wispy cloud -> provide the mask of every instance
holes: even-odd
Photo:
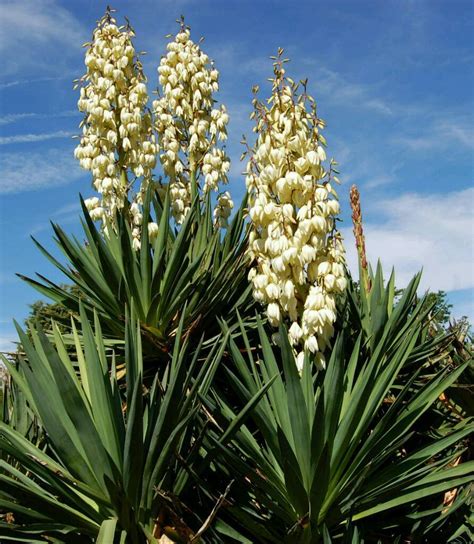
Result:
[[[21,143],[27,143],[38,142],[53,139],[71,137],[77,133],[62,130],[48,133],[32,134],[23,134],[19,135],[9,136],[0,137],[0,145],[14,144]]]
[[[315,64],[314,59],[307,58],[303,57],[300,62],[304,65],[309,66],[314,66],[316,71],[315,86],[319,94],[323,96],[325,100],[342,105],[350,107],[362,108],[384,116],[391,116],[394,114],[393,105],[388,102],[377,95],[376,91],[369,85],[349,80],[336,71]]]
[[[397,138],[394,142],[408,148],[413,151],[430,151],[434,149],[444,149],[451,147],[455,144],[461,146],[470,150],[474,150],[474,128],[463,121],[452,120],[435,121],[427,126],[420,134],[413,134]]]
[[[67,110],[69,111],[47,113],[25,112],[7,114],[0,116],[0,126],[11,124],[26,119],[44,119],[62,117],[70,117],[79,115],[79,112],[74,110]]]
[[[77,202],[73,202],[75,203],[70,203],[62,206],[58,209],[54,210],[51,216],[52,219],[57,219],[69,214],[79,212],[80,210],[80,204]]]
[[[84,174],[71,154],[65,154],[63,149],[52,149],[45,153],[9,153],[0,155],[0,194],[11,194],[64,185],[77,180]]]
[[[365,189],[374,189],[382,187],[393,183],[396,179],[394,175],[383,173],[370,177],[362,183]]]
[[[26,80],[11,80],[13,81],[0,82],[0,90],[2,90],[8,88],[18,86],[28,81]]]
[[[0,90],[7,89],[13,87],[19,86],[34,85],[40,83],[65,80],[70,79],[77,77],[76,73],[72,71],[65,73],[63,71],[62,75],[53,77],[42,77],[34,78],[18,79],[7,81],[0,82]],[[0,10],[1,8],[1,2],[0,4]]]
[[[59,208],[52,213],[49,218],[51,221],[60,223],[63,226],[76,223],[78,221],[78,217],[80,213],[80,206],[79,201],[75,203],[68,204]],[[51,228],[50,221],[42,221],[44,222],[39,222],[27,230],[27,236],[35,235]]]
[[[330,143],[330,154],[338,161],[341,173],[340,177],[343,183],[343,187],[347,188],[350,184],[355,183],[364,189],[371,190],[384,188],[388,185],[399,182],[400,172],[404,166],[404,159],[399,156],[385,161],[386,157],[373,152],[374,144],[370,141],[358,138],[356,135],[350,133],[345,139],[335,138],[331,138]]]
[[[350,80],[337,71],[327,68],[313,57],[309,57],[305,52],[296,50],[294,52],[294,57],[289,65],[288,70],[292,77],[305,78],[311,73],[310,85],[317,93],[317,97],[322,96],[327,101],[338,105],[361,108],[383,116],[392,116],[394,112],[393,106],[378,94],[375,88],[371,85]],[[246,56],[240,43],[228,42],[224,44],[214,45],[208,49],[211,56],[215,57],[218,65],[225,73],[227,65],[231,67],[233,75],[239,77],[251,75],[256,77],[256,81],[261,80],[263,74],[272,74],[272,60],[263,56],[256,57]]]
[[[25,119],[36,117],[39,114],[31,113],[18,113],[14,114],[8,114],[1,116],[0,117],[0,126],[7,125]]]
[[[472,237],[474,189],[470,189],[442,194],[423,195],[414,193],[406,193],[392,199],[375,199],[363,201],[366,222],[364,226],[369,257],[373,263],[379,257],[387,270],[394,265],[397,275],[397,285],[401,287],[406,284],[415,273],[423,268],[422,289],[453,291],[474,288],[474,248]],[[350,268],[355,272],[357,259],[351,230],[347,227],[344,232]],[[375,223],[370,217],[375,215],[382,216],[380,222]]]
[[[16,74],[30,70],[37,73],[41,71],[46,77],[63,69],[80,44],[85,40],[86,34],[81,25],[71,13],[64,7],[66,4],[51,0],[2,0],[0,5],[2,22],[2,31],[0,35],[0,53],[2,60],[2,70],[4,75]],[[49,51],[61,52],[55,55],[57,62],[48,62],[52,57],[48,55]]]

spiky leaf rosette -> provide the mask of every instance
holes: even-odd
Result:
[[[177,459],[186,459],[186,467],[190,468],[199,450],[196,446],[196,437],[204,435],[202,429],[194,430],[201,397],[205,397],[226,343],[218,341],[207,357],[201,357],[199,349],[191,353],[183,334],[182,320],[166,366],[155,378],[149,387],[145,386],[140,330],[133,314],[128,317],[123,340],[125,347],[125,384],[119,384],[114,355],[105,345],[97,315],[93,328],[81,306],[80,317],[82,337],[74,330],[75,352],[66,351],[66,340],[57,326],[53,325],[53,339],[49,340],[41,330],[31,329],[29,336],[17,327],[26,354],[19,357],[18,368],[4,359],[14,380],[26,399],[29,407],[42,423],[47,437],[47,445],[38,445],[18,429],[0,422],[0,448],[3,458],[0,462],[0,539],[4,542],[94,542],[113,542],[114,533],[120,541],[136,544],[156,542],[165,534],[187,543],[194,533],[183,519],[199,528],[205,522],[196,509],[183,511],[179,496],[187,490],[188,474]],[[2,520],[4,512],[10,513],[7,520]]]
[[[44,295],[77,313],[81,300],[90,318],[95,308],[100,318],[107,338],[122,337],[125,324],[125,309],[133,301],[144,338],[144,351],[154,360],[161,360],[169,350],[181,317],[185,332],[197,340],[204,331],[208,345],[220,332],[216,317],[231,319],[237,310],[251,319],[254,313],[254,304],[246,277],[246,242],[243,213],[245,201],[235,215],[224,236],[213,227],[212,211],[209,196],[204,210],[197,200],[178,231],[172,226],[168,197],[162,204],[158,196],[150,193],[144,204],[144,222],[148,223],[151,217],[158,226],[158,235],[151,242],[147,230],[143,231],[140,251],[133,248],[133,232],[125,217],[118,212],[115,221],[116,227],[105,237],[84,209],[83,225],[85,244],[67,235],[59,225],[53,225],[57,245],[67,259],[66,266],[36,241],[41,252],[76,286],[73,290],[63,288],[40,275],[38,280],[20,276]]]
[[[337,337],[325,373],[315,373],[313,365],[304,365],[301,377],[297,373],[287,331],[280,326],[281,348],[274,348],[263,326],[259,326],[260,348],[247,342],[248,349],[243,351],[229,338],[230,353],[235,365],[227,368],[228,383],[246,406],[264,384],[272,383],[263,400],[254,408],[245,426],[224,437],[216,436],[216,462],[237,480],[229,498],[228,517],[238,522],[252,542],[324,543],[341,542],[354,531],[367,541],[393,542],[415,531],[420,535],[433,535],[441,523],[469,500],[469,488],[474,472],[474,465],[466,451],[467,439],[474,429],[472,416],[461,419],[445,418],[437,424],[424,417],[436,405],[441,394],[456,383],[469,364],[467,360],[456,366],[440,368],[426,380],[418,381],[419,372],[438,358],[446,358],[446,338],[433,340],[425,335],[427,307],[415,297],[419,279],[417,275],[406,289],[401,299],[391,308],[374,343],[368,346],[358,322],[348,316]],[[216,393],[213,416],[219,425],[233,421],[239,406],[223,389]],[[381,308],[390,298],[392,279],[384,290],[372,292],[372,303]],[[444,492],[457,488],[456,500],[448,504],[444,501]],[[242,322],[242,335],[245,339],[245,326]]]

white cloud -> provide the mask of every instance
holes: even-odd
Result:
[[[52,139],[61,138],[71,137],[76,134],[75,132],[65,131],[62,130],[49,133],[29,134],[24,134],[9,136],[0,137],[0,145],[14,144],[19,143],[27,143],[43,141]]]
[[[395,139],[395,142],[413,151],[430,151],[436,149],[453,149],[457,146],[461,146],[470,150],[474,150],[474,131],[473,127],[462,120],[448,119],[436,121],[428,126],[428,130],[424,130],[419,134],[409,135]]]
[[[69,110],[61,112],[53,113],[45,113],[27,112],[13,113],[7,114],[0,116],[0,126],[11,124],[26,119],[46,119],[55,117],[70,117],[79,115],[78,111]]]
[[[365,201],[362,193],[362,205],[368,257],[373,266],[379,257],[386,272],[395,267],[397,285],[401,287],[407,284],[415,273],[423,268],[421,289],[452,291],[474,287],[474,248],[473,241],[474,219],[474,189],[470,188],[462,191],[425,195],[410,193],[403,194],[396,198],[383,200]],[[357,268],[357,259],[351,229],[347,227],[344,231],[350,269],[356,274]],[[370,218],[375,215],[383,217],[377,222]]]
[[[7,114],[2,116],[0,116],[0,126],[11,124],[21,120],[35,117],[38,114],[32,113],[28,113],[24,112],[26,113]]]
[[[63,216],[67,216],[74,212],[75,213],[79,213],[81,209],[79,202],[74,202],[62,206],[59,208],[53,211],[51,216],[53,219],[57,219],[63,217]]]
[[[9,336],[0,336],[0,353],[11,353],[16,352],[17,348],[17,346],[14,342],[18,342],[18,337],[13,334]],[[1,361],[0,360],[0,365],[2,365]]]
[[[394,175],[383,173],[379,174],[381,175],[377,175],[370,177],[362,184],[365,189],[375,189],[393,183],[395,179]]]
[[[1,82],[0,83],[0,90],[1,90],[17,86],[21,86],[32,85],[37,83],[41,83],[54,81],[58,81],[68,79],[72,79],[78,75],[75,72],[71,71],[66,73],[62,72],[62,75],[53,77],[41,77],[29,79],[19,79]],[[0,10],[1,8],[1,2],[0,4]]]
[[[75,160],[69,150],[53,149],[45,153],[9,153],[0,155],[0,194],[10,194],[63,185],[67,184],[80,178],[84,173]]]
[[[313,58],[300,51],[295,51],[294,57],[289,66],[288,71],[295,79],[307,77],[309,69],[312,74],[309,80],[310,90],[315,93],[316,98],[323,96],[325,101],[342,106],[368,110],[384,116],[392,116],[394,112],[392,106],[382,99],[370,85],[348,80],[338,72],[327,68]],[[242,46],[233,42],[227,42],[218,46],[210,47],[211,56],[216,57],[217,65],[225,72],[227,66],[232,66],[232,73],[238,77],[251,74],[257,76],[256,81],[261,81],[265,74],[272,75],[272,60],[264,56],[246,58],[242,53]]]
[[[441,123],[438,128],[444,139],[456,140],[454,141],[465,146],[472,150],[474,149],[474,129],[470,124],[469,126],[453,122],[446,121]]]
[[[317,91],[318,95],[323,95],[326,100],[340,105],[356,107],[358,109],[363,108],[385,116],[392,116],[394,112],[391,106],[387,102],[375,95],[374,90],[368,85],[356,82],[349,81],[336,71],[320,66],[316,66],[316,75],[315,80],[310,82],[314,86]],[[314,59],[302,58],[302,64],[313,65]]]
[[[27,80],[10,80],[12,81],[1,82],[0,85],[0,90],[20,85],[27,83]]]
[[[41,72],[45,75],[59,72],[64,69],[71,54],[79,50],[80,45],[85,39],[86,34],[81,25],[67,9],[58,2],[51,0],[1,0],[0,5],[2,24],[2,31],[0,35],[0,53],[2,60],[2,71],[4,75],[20,73],[27,70]]]
[[[387,186],[396,182],[399,176],[399,171],[404,167],[403,158],[399,155],[393,158],[387,159],[386,155],[381,155],[373,152],[375,144],[353,135],[349,135],[342,139],[335,137],[331,137],[329,143],[329,155],[334,157],[339,164],[339,168],[341,175],[339,176],[343,183],[343,188],[355,182],[360,188],[368,190],[382,190]],[[379,138],[379,145],[381,141]]]

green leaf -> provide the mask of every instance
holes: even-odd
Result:
[[[114,540],[117,523],[117,518],[108,519],[103,521],[100,527],[99,533],[96,542],[98,544],[114,544]]]

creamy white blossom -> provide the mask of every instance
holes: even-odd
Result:
[[[234,206],[230,193],[227,191],[218,196],[217,203],[213,213],[214,218],[216,227],[224,228],[228,228],[228,220],[231,214],[231,212]]]
[[[248,161],[246,182],[249,193],[249,215],[252,221],[248,252],[254,264],[249,274],[255,299],[267,306],[267,315],[271,326],[278,326],[283,319],[290,321],[289,339],[294,347],[298,370],[302,369],[305,351],[312,354],[318,368],[324,368],[325,364],[323,353],[333,335],[336,316],[336,296],[344,291],[346,284],[344,265],[344,249],[340,235],[336,229],[335,220],[340,211],[336,193],[332,187],[334,162],[326,168],[325,140],[321,134],[324,123],[317,115],[314,99],[306,93],[305,83],[296,84],[285,76],[284,62],[279,56],[274,65],[274,77],[271,97],[265,105],[255,98],[253,116],[256,120],[257,141]]]
[[[190,208],[194,190],[201,186],[203,196],[211,190],[217,191],[219,182],[226,183],[230,162],[223,148],[217,144],[227,139],[226,127],[229,119],[225,106],[215,107],[214,93],[218,91],[218,72],[209,58],[201,49],[199,45],[191,40],[189,29],[182,20],[179,33],[167,44],[167,54],[162,57],[158,71],[159,75],[160,97],[152,103],[160,151],[160,159],[165,174],[169,179],[170,200],[172,213],[177,223],[182,223]]]
[[[123,208],[133,181],[128,176],[142,179],[136,199],[140,204],[151,177],[151,173],[156,163],[157,148],[152,129],[151,115],[146,108],[148,97],[146,80],[132,42],[134,31],[128,26],[118,26],[108,10],[94,31],[91,43],[86,44],[87,48],[85,59],[86,73],[77,83],[80,87],[79,110],[85,114],[82,124],[82,137],[74,153],[82,167],[92,173],[94,187],[100,195],[100,215],[98,199],[88,199],[91,216],[95,220],[105,216],[113,218],[115,211]],[[138,216],[137,212],[132,216],[134,228],[139,230]]]
[[[149,238],[151,242],[155,242],[154,241],[158,235],[159,228],[158,227],[157,223],[153,222],[149,222],[148,225],[148,232]]]

